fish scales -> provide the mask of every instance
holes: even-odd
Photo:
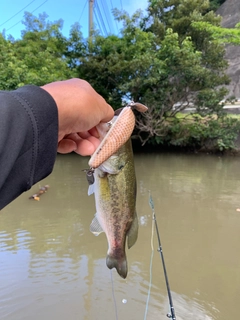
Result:
[[[131,181],[128,180],[129,176],[124,173],[128,170],[134,171],[133,161],[125,164],[125,171],[120,172],[118,176],[108,175],[108,181],[110,190],[111,200],[110,204],[111,206],[112,215],[110,215],[108,226],[109,229],[113,228],[113,233],[114,239],[119,245],[126,234],[129,229],[131,223],[133,219],[132,214],[135,209],[135,196],[136,192],[135,179]],[[130,140],[126,145],[130,145]],[[124,220],[126,223],[122,223]]]
[[[109,268],[116,268],[121,277],[126,278],[127,274],[127,263],[125,250],[126,238],[128,236],[128,247],[130,248],[135,242],[137,238],[138,228],[138,223],[135,210],[136,200],[136,182],[131,141],[130,139],[117,152],[104,163],[102,167],[95,169],[94,176],[95,179],[94,188],[96,208],[97,213],[91,225],[90,230],[96,235],[100,234],[103,230],[105,232],[108,242],[108,249],[106,263]],[[108,173],[104,165],[111,168],[111,170],[115,170],[116,174]],[[129,236],[130,231],[133,230],[131,235]]]
[[[89,186],[89,194],[94,193],[95,197],[96,213],[94,218],[90,226],[90,230],[94,235],[98,235],[102,232],[105,232],[108,242],[108,249],[106,263],[109,269],[115,268],[121,277],[126,278],[128,270],[125,250],[126,238],[129,249],[135,244],[138,234],[138,220],[136,212],[136,180],[133,155],[131,139],[130,137],[133,129],[133,118],[135,124],[135,117],[130,107],[126,107],[120,110],[117,110],[112,121],[112,127],[107,124],[100,123],[97,127],[102,142],[89,161],[89,166],[96,169],[92,171],[94,176],[94,184]],[[136,108],[139,112],[145,112],[148,108],[141,104],[132,103],[131,106]],[[131,131],[129,128],[128,120],[129,119]],[[127,131],[124,127],[128,127]]]

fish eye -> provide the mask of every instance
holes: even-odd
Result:
[[[121,170],[124,168],[124,165],[119,165],[118,169]]]

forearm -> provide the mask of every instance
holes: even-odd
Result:
[[[58,113],[56,104],[52,97],[44,90],[38,87],[32,86],[26,86],[12,92],[0,91],[0,209],[6,205],[23,192],[31,188],[33,184],[39,181],[52,172],[57,150],[58,128]]]

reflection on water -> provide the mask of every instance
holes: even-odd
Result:
[[[204,320],[237,318],[238,314],[237,308],[240,292],[240,213],[236,211],[240,204],[240,175],[238,158],[221,158],[212,156],[161,154],[138,154],[135,158],[138,183],[138,192],[137,205],[140,225],[139,238],[135,246],[127,252],[129,271],[126,281],[122,279],[112,270],[113,284],[111,280],[111,271],[106,267],[105,260],[107,249],[107,242],[105,236],[94,237],[89,230],[89,226],[95,212],[94,197],[87,197],[87,183],[82,170],[87,167],[87,159],[72,155],[58,156],[53,174],[13,202],[0,213],[0,320],[81,319],[116,319],[116,311],[119,319],[144,319],[145,310],[149,287],[152,225],[151,211],[148,204],[148,190],[150,189],[154,202],[173,299],[177,319],[189,319]],[[147,319],[166,319],[166,315],[169,311],[168,300],[156,236],[154,235],[154,254],[152,270],[152,284]],[[37,191],[39,185],[50,184],[50,190],[41,197],[40,201],[29,200],[28,197]],[[114,305],[115,296],[117,311]],[[114,285],[114,297],[112,290]]]

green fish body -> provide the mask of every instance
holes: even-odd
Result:
[[[90,230],[93,234],[98,235],[102,232],[105,232],[108,242],[108,249],[106,263],[109,269],[116,268],[117,272],[122,278],[126,278],[128,270],[125,249],[126,237],[128,248],[131,248],[136,242],[138,234],[138,220],[136,212],[136,180],[131,139],[129,139],[119,150],[94,171],[94,184],[90,188],[89,194],[95,193],[96,214],[90,226]]]

